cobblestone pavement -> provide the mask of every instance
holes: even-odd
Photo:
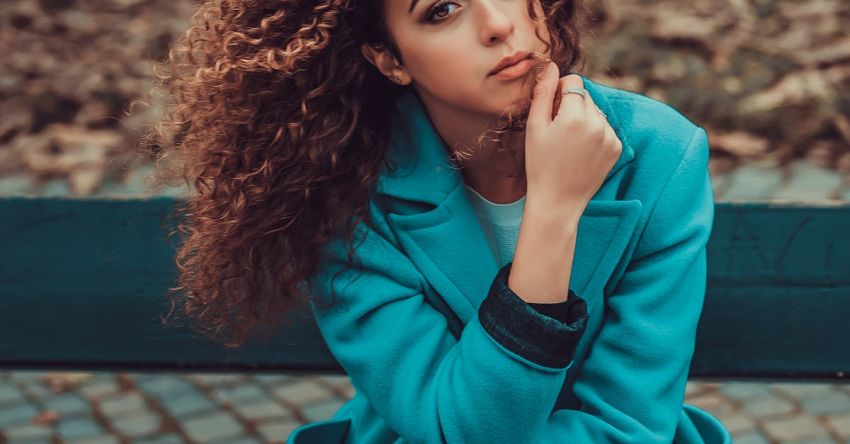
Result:
[[[850,174],[843,174],[835,170],[824,168],[811,160],[798,159],[781,168],[766,163],[752,162],[721,172],[720,162],[711,163],[711,173],[716,202],[731,201],[796,200],[804,201],[829,199],[850,201]],[[32,176],[23,174],[0,176],[0,196],[21,195],[52,196],[71,196],[71,191],[66,181],[57,177],[39,185]],[[144,175],[150,171],[152,165],[143,165],[130,170],[124,182],[104,182],[92,196],[141,196],[150,195],[144,192]],[[166,188],[158,191],[156,195],[167,195],[180,196],[185,195],[185,188]]]
[[[41,371],[8,371],[0,373],[0,443],[19,444],[63,443],[106,444],[129,443],[152,444],[211,443],[224,444],[282,443],[293,429],[302,423],[330,418],[342,404],[354,395],[347,376],[263,374],[183,373],[53,373]],[[815,383],[762,383],[734,382],[716,383],[690,381],[687,387],[686,402],[704,408],[718,416],[732,433],[736,444],[775,443],[850,443],[850,385]]]

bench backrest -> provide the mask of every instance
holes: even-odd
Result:
[[[0,197],[0,318],[0,368],[106,369],[115,371],[133,369],[190,370],[210,369],[235,371],[282,370],[289,372],[339,373],[344,372],[327,349],[306,303],[290,316],[290,323],[269,343],[252,342],[233,352],[198,338],[186,330],[162,325],[159,317],[168,311],[166,291],[175,276],[173,240],[167,240],[166,219],[176,201],[170,196],[152,198],[122,199]],[[720,203],[716,205],[715,225],[708,247],[708,287],[690,374],[692,379],[794,378],[831,380],[845,378],[850,371],[850,244],[850,204]]]

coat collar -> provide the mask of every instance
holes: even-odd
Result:
[[[475,315],[498,270],[498,266],[469,200],[460,171],[452,167],[444,144],[433,127],[421,102],[415,94],[407,93],[397,99],[398,112],[393,127],[388,155],[398,168],[392,173],[384,170],[378,180],[375,192],[392,198],[429,204],[413,206],[422,210],[398,209],[391,198],[386,209],[387,221],[405,252],[442,299],[436,304],[444,307],[443,300],[464,324]],[[632,237],[642,206],[640,200],[604,200],[595,196],[588,204],[579,222],[579,229],[569,287],[579,294],[602,292],[617,267]],[[612,91],[583,77],[586,88],[599,108],[604,112],[623,145],[621,156],[609,173],[608,178],[634,159],[634,151],[620,125],[619,119],[607,96]],[[588,312],[594,311],[598,301],[588,299]],[[410,131],[402,131],[403,125]]]

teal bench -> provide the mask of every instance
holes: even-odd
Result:
[[[269,342],[250,341],[240,350],[229,350],[199,338],[187,330],[162,324],[161,319],[169,308],[166,292],[174,277],[172,240],[166,237],[167,219],[176,200],[172,197],[116,199],[0,197],[0,349],[0,369],[216,371],[284,371],[290,373],[344,373],[322,340],[307,304],[292,312],[289,323]],[[789,379],[835,381],[847,378],[850,373],[850,225],[850,204],[720,203],[716,205],[715,225],[708,247],[708,287],[690,374],[690,379]]]

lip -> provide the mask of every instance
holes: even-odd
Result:
[[[499,71],[492,75],[492,77],[504,80],[514,80],[528,73],[533,66],[533,61],[529,58],[522,60]]]
[[[507,56],[500,60],[498,64],[487,74],[489,75],[493,75],[501,70],[517,63],[522,60],[526,59],[530,56],[530,52],[521,51],[509,56]]]

